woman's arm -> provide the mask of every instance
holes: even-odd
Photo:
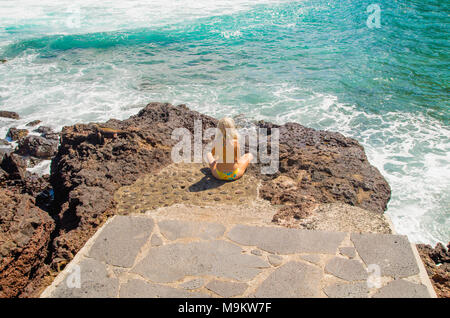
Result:
[[[211,153],[213,152],[209,152],[208,154],[207,152],[207,157],[208,163],[211,169],[212,169],[212,168],[214,165],[216,161],[213,154]]]

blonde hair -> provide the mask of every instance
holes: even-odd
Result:
[[[221,119],[220,119],[217,126],[222,135],[223,140],[225,143],[227,135],[227,131],[230,136],[234,140],[238,138],[238,134],[235,125],[233,118],[225,117]]]
[[[235,148],[234,141],[238,139],[238,133],[233,119],[226,117],[219,120],[217,127],[217,132],[214,143],[214,147],[216,151],[215,155],[219,158],[219,162],[233,162],[235,157],[233,154],[235,153]],[[236,157],[239,157],[239,149],[236,149]],[[226,152],[226,156],[224,156],[224,152]]]

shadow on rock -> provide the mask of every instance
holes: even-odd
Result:
[[[209,168],[203,168],[199,170],[205,175],[202,179],[195,183],[190,186],[189,187],[189,191],[192,192],[198,192],[205,191],[218,188],[226,183],[227,183],[227,181],[219,180],[214,177],[211,172]]]

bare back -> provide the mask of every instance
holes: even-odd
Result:
[[[224,144],[221,152],[216,150],[215,146],[212,150],[212,155],[216,157],[216,152],[218,158],[222,154],[222,158],[221,162],[217,162],[217,166],[215,167],[221,171],[228,172],[236,170],[238,167],[238,163],[240,156],[240,155],[239,143],[237,139],[234,140],[233,139],[233,152],[232,161],[230,156],[229,160],[227,161],[227,148],[231,148],[229,147],[228,147]]]

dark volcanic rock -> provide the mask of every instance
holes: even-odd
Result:
[[[12,139],[10,140],[16,141],[20,140],[26,137],[27,136],[29,131],[25,129],[10,128],[6,136],[6,137]]]
[[[0,187],[0,297],[10,297],[25,296],[27,291],[34,289],[30,286],[35,281],[39,281],[46,269],[42,262],[48,256],[48,248],[50,240],[50,236],[54,227],[54,222],[48,214],[35,206],[34,199],[27,194],[23,194]]]
[[[18,154],[6,154],[0,164],[0,297],[31,296],[35,290],[35,283],[40,283],[47,270],[44,261],[49,253],[49,249],[54,222],[47,212],[38,207],[49,209],[52,198],[45,198],[45,192],[50,190],[49,176],[40,177],[27,171],[25,162]],[[38,198],[37,202],[34,198]]]
[[[6,154],[9,154],[13,152],[13,149],[11,148],[0,148],[0,164]]]
[[[41,126],[34,130],[34,131],[39,133],[44,134],[53,133],[53,130],[49,127],[45,126]]]
[[[34,167],[46,159],[42,159],[40,158],[29,156],[24,156],[24,158],[26,161],[27,167],[31,168]]]
[[[0,163],[0,187],[9,189],[24,194],[28,194],[35,198],[43,192],[50,188],[49,176],[47,175],[41,176],[31,173],[26,170],[27,167],[24,159],[18,155],[13,153],[11,154],[6,154]]]
[[[113,195],[119,187],[132,184],[140,175],[158,170],[171,163],[170,157],[171,149],[175,142],[171,137],[172,129],[186,127],[193,133],[194,119],[202,119],[204,129],[215,126],[216,120],[212,118],[190,110],[182,105],[175,107],[169,104],[157,103],[151,103],[135,116],[123,121],[111,120],[102,125],[94,124],[80,124],[63,128],[61,135],[61,144],[51,166],[51,182],[55,192],[55,201],[60,208],[58,220],[58,237],[54,240],[55,259],[70,259],[96,230],[106,217],[115,213]]]
[[[48,139],[43,137],[30,135],[23,139],[19,141],[18,150],[15,152],[21,155],[26,155],[33,156],[39,158],[45,159],[49,159],[55,155],[57,151],[58,145],[58,141]]]
[[[21,186],[22,188],[22,192],[30,195],[35,198],[36,198],[42,194],[42,192],[47,191],[51,189],[50,180],[50,176],[48,175],[41,176],[27,172],[26,177]],[[40,202],[42,203],[37,202],[37,206],[41,207],[48,204],[48,202]]]
[[[203,129],[215,127],[217,121],[213,118],[191,111],[184,104],[176,107],[169,104],[151,103],[135,116],[123,121],[111,120],[102,125],[90,124],[65,127],[62,132],[61,145],[52,165],[51,183],[56,190],[55,199],[61,207],[60,217],[60,235],[55,241],[56,256],[60,258],[71,258],[93,232],[104,216],[114,213],[112,195],[120,186],[132,184],[141,174],[156,170],[170,163],[170,151],[175,142],[171,138],[172,129],[184,127],[193,132],[194,119],[203,119]],[[384,211],[390,196],[389,186],[377,169],[370,165],[366,157],[362,146],[355,140],[336,133],[310,129],[294,123],[290,123],[280,126],[265,122],[259,122],[259,126],[270,129],[280,128],[280,172],[274,175],[263,175],[259,173],[260,164],[253,165],[248,171],[264,179],[260,195],[274,204],[286,205],[274,219],[302,218],[310,213],[317,203],[342,202],[380,213]],[[280,183],[280,175],[284,181]]]
[[[1,168],[0,169],[0,184],[1,184],[8,180],[9,175],[8,174],[8,173]]]
[[[26,171],[26,164],[24,160],[19,156],[15,154],[5,154],[2,161],[1,160],[0,167],[7,173],[8,173],[10,179],[16,179],[23,180],[25,179]]]
[[[40,122],[41,124],[41,120],[36,120],[32,121],[26,124],[26,126],[29,126],[30,127],[38,125]]]
[[[58,142],[59,142],[60,138],[60,134],[58,133],[45,133],[47,134],[42,134],[42,138],[43,137],[49,140],[54,140]]]
[[[47,138],[45,139],[58,140],[59,142],[60,134],[53,131],[50,127],[45,126],[41,126],[33,131],[38,132],[40,133],[42,137]]]
[[[20,118],[18,114],[16,112],[6,111],[0,111],[0,117],[8,118],[13,119],[18,119]],[[0,61],[2,61],[1,59]]]
[[[193,134],[195,120],[202,120],[202,130],[216,126],[218,120],[188,109],[185,105],[174,106],[162,103],[150,103],[136,115],[122,121],[112,119],[102,124],[79,124],[63,128],[61,135],[61,145],[52,161],[50,182],[54,192],[53,216],[56,221],[56,227],[51,244],[52,255],[48,257],[54,269],[70,260],[108,217],[117,213],[113,196],[118,188],[134,183],[141,175],[157,171],[171,163],[171,147],[178,141],[170,139],[174,128],[186,127]],[[274,128],[280,128],[280,171],[274,175],[264,175],[260,173],[261,163],[251,165],[248,172],[262,180],[260,195],[274,204],[284,205],[273,220],[300,219],[309,215],[318,203],[342,202],[383,213],[390,196],[390,188],[379,172],[368,163],[362,146],[356,141],[336,133],[315,130],[291,123],[280,126],[265,122],[258,122],[259,127],[267,128],[271,134]],[[23,191],[35,197],[40,193],[44,201],[52,195],[46,181],[26,174],[22,178]],[[39,286],[39,278],[32,282]]]
[[[323,203],[342,202],[376,212],[383,213],[390,198],[390,187],[378,170],[369,163],[362,147],[356,140],[345,137],[339,133],[320,131],[305,127],[295,123],[288,123],[280,127],[280,175],[289,178],[291,186],[285,187],[280,185],[277,178],[264,181],[260,191],[261,197],[268,200],[273,204],[296,205],[291,214],[285,208],[280,215],[275,215],[274,220],[278,221],[282,219],[287,220],[292,217],[298,218],[307,215],[309,210],[315,207],[315,203]]]
[[[427,271],[429,277],[432,283],[438,297],[445,298],[450,298],[450,241],[446,249],[442,243],[438,243],[434,249],[432,246],[424,244],[417,244],[416,246]]]

